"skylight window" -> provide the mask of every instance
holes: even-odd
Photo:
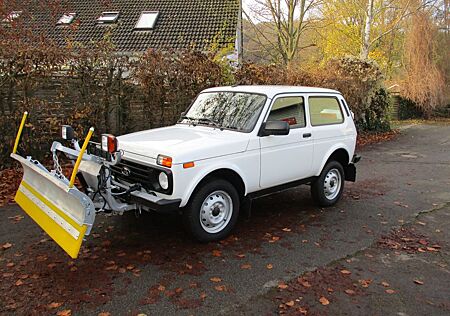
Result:
[[[101,16],[97,19],[97,22],[101,24],[110,23],[116,23],[119,17],[119,12],[103,12]]]
[[[67,25],[72,23],[75,18],[76,14],[77,13],[66,13],[58,20],[57,24],[60,25]]]
[[[153,29],[155,25],[159,15],[159,12],[155,11],[146,11],[142,12],[140,17],[134,29],[145,30]]]
[[[11,11],[7,16],[7,17],[3,19],[3,22],[5,22],[9,23],[18,18],[19,18],[22,13],[22,11]]]

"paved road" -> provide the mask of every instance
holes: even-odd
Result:
[[[100,218],[93,235],[86,243],[81,258],[73,262],[26,217],[21,219],[22,212],[15,206],[4,208],[0,220],[0,244],[13,243],[11,248],[0,251],[0,273],[2,277],[0,288],[0,314],[47,314],[69,309],[76,315],[91,315],[103,312],[119,315],[201,314],[252,315],[287,313],[298,314],[371,314],[425,315],[450,313],[449,231],[450,169],[450,126],[419,125],[406,128],[395,141],[367,147],[363,149],[357,184],[347,184],[345,198],[334,208],[320,209],[312,205],[307,186],[256,200],[251,218],[241,220],[233,236],[220,243],[201,245],[191,242],[182,230],[178,218],[152,215]],[[323,296],[330,304],[324,305],[318,301]]]

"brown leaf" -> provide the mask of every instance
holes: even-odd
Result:
[[[290,307],[293,307],[295,304],[296,303],[292,300],[287,302],[284,304]]]
[[[388,289],[384,291],[389,294],[394,294],[395,292],[395,291],[391,289]]]
[[[215,285],[215,290],[221,292],[227,291],[226,290],[226,286],[224,285],[217,285],[216,287]]]
[[[372,282],[372,280],[370,279],[366,280],[359,280],[359,284],[360,283],[362,287],[366,288],[369,287],[369,286]]]
[[[278,288],[283,289],[287,289],[288,287],[289,286],[284,283],[279,283],[278,286]]]
[[[298,281],[302,286],[306,288],[310,288],[311,286],[311,285],[308,281],[303,279],[304,278],[299,278]]]
[[[306,315],[307,315],[308,311],[306,308],[302,307],[298,307],[297,311],[301,313],[299,314]]]
[[[289,228],[283,228],[282,231],[286,232],[290,232],[293,231]]]
[[[163,285],[159,285],[158,288],[159,291],[165,291],[166,287]]]
[[[23,281],[19,279],[20,280],[17,280],[15,284],[16,286],[20,286],[23,285],[24,282]]]
[[[382,284],[380,285],[383,285],[385,287],[389,287],[390,286],[389,283],[388,283],[384,281],[380,283]]]
[[[346,289],[344,292],[349,295],[354,295],[355,293],[355,291],[351,289]]]
[[[2,245],[2,247],[5,251],[6,250],[12,247],[12,244],[10,243],[6,243]]]
[[[109,312],[102,312],[97,315],[99,316],[111,316],[111,313]]]
[[[207,295],[205,292],[202,292],[200,295],[200,299],[202,300],[206,299]]]
[[[209,279],[211,280],[210,281],[217,283],[222,281],[222,279],[218,277],[213,277]]]
[[[419,285],[423,285],[424,283],[425,282],[415,279],[414,282],[415,283]]]
[[[14,267],[15,264],[13,262],[9,262],[9,264],[8,262],[6,266],[9,267]]]
[[[269,270],[273,269],[273,265],[272,264],[268,264],[267,263],[266,268]]]
[[[319,300],[320,303],[325,306],[328,305],[330,304],[328,303],[330,303],[328,299],[322,296]]]
[[[212,253],[213,256],[217,257],[221,257],[222,255],[221,251],[219,250],[213,250]]]
[[[72,313],[71,310],[61,310],[63,311],[59,311],[57,314],[57,316],[71,316]]]
[[[432,252],[438,252],[439,250],[433,247],[427,247],[426,250]]]
[[[52,309],[60,307],[62,304],[63,303],[57,302],[53,302],[48,305],[46,306],[50,309]]]
[[[251,269],[251,264],[243,264],[242,266],[241,264],[241,269]]]
[[[244,254],[237,254],[237,257],[240,258],[244,258],[247,256]]]
[[[346,269],[340,271],[340,272],[345,275],[349,275],[352,273],[348,270],[344,270]]]
[[[272,240],[269,240],[269,243],[274,243],[280,240],[280,237],[276,236],[274,236],[270,239]]]

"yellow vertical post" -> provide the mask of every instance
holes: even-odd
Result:
[[[28,112],[24,112],[20,126],[16,137],[14,146],[13,150],[13,154],[16,154],[17,152],[18,147],[19,143],[23,130],[28,114]]]
[[[84,154],[86,150],[90,140],[93,134],[95,128],[91,127],[81,149],[78,157],[74,166],[74,168],[70,179],[69,188],[72,188],[74,185],[79,166],[82,160]]]

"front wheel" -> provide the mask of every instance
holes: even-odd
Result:
[[[186,229],[198,240],[202,242],[208,242],[220,240],[228,236],[231,231],[234,227],[238,218],[240,205],[238,192],[232,184],[227,181],[220,179],[214,179],[207,182],[198,189],[193,195],[188,205],[183,212],[183,219]]]
[[[323,207],[327,207],[335,205],[339,201],[342,196],[344,185],[345,176],[343,167],[339,162],[335,161],[331,161],[323,168],[322,172],[318,178],[312,183],[311,188],[311,193],[312,197],[316,204]]]

